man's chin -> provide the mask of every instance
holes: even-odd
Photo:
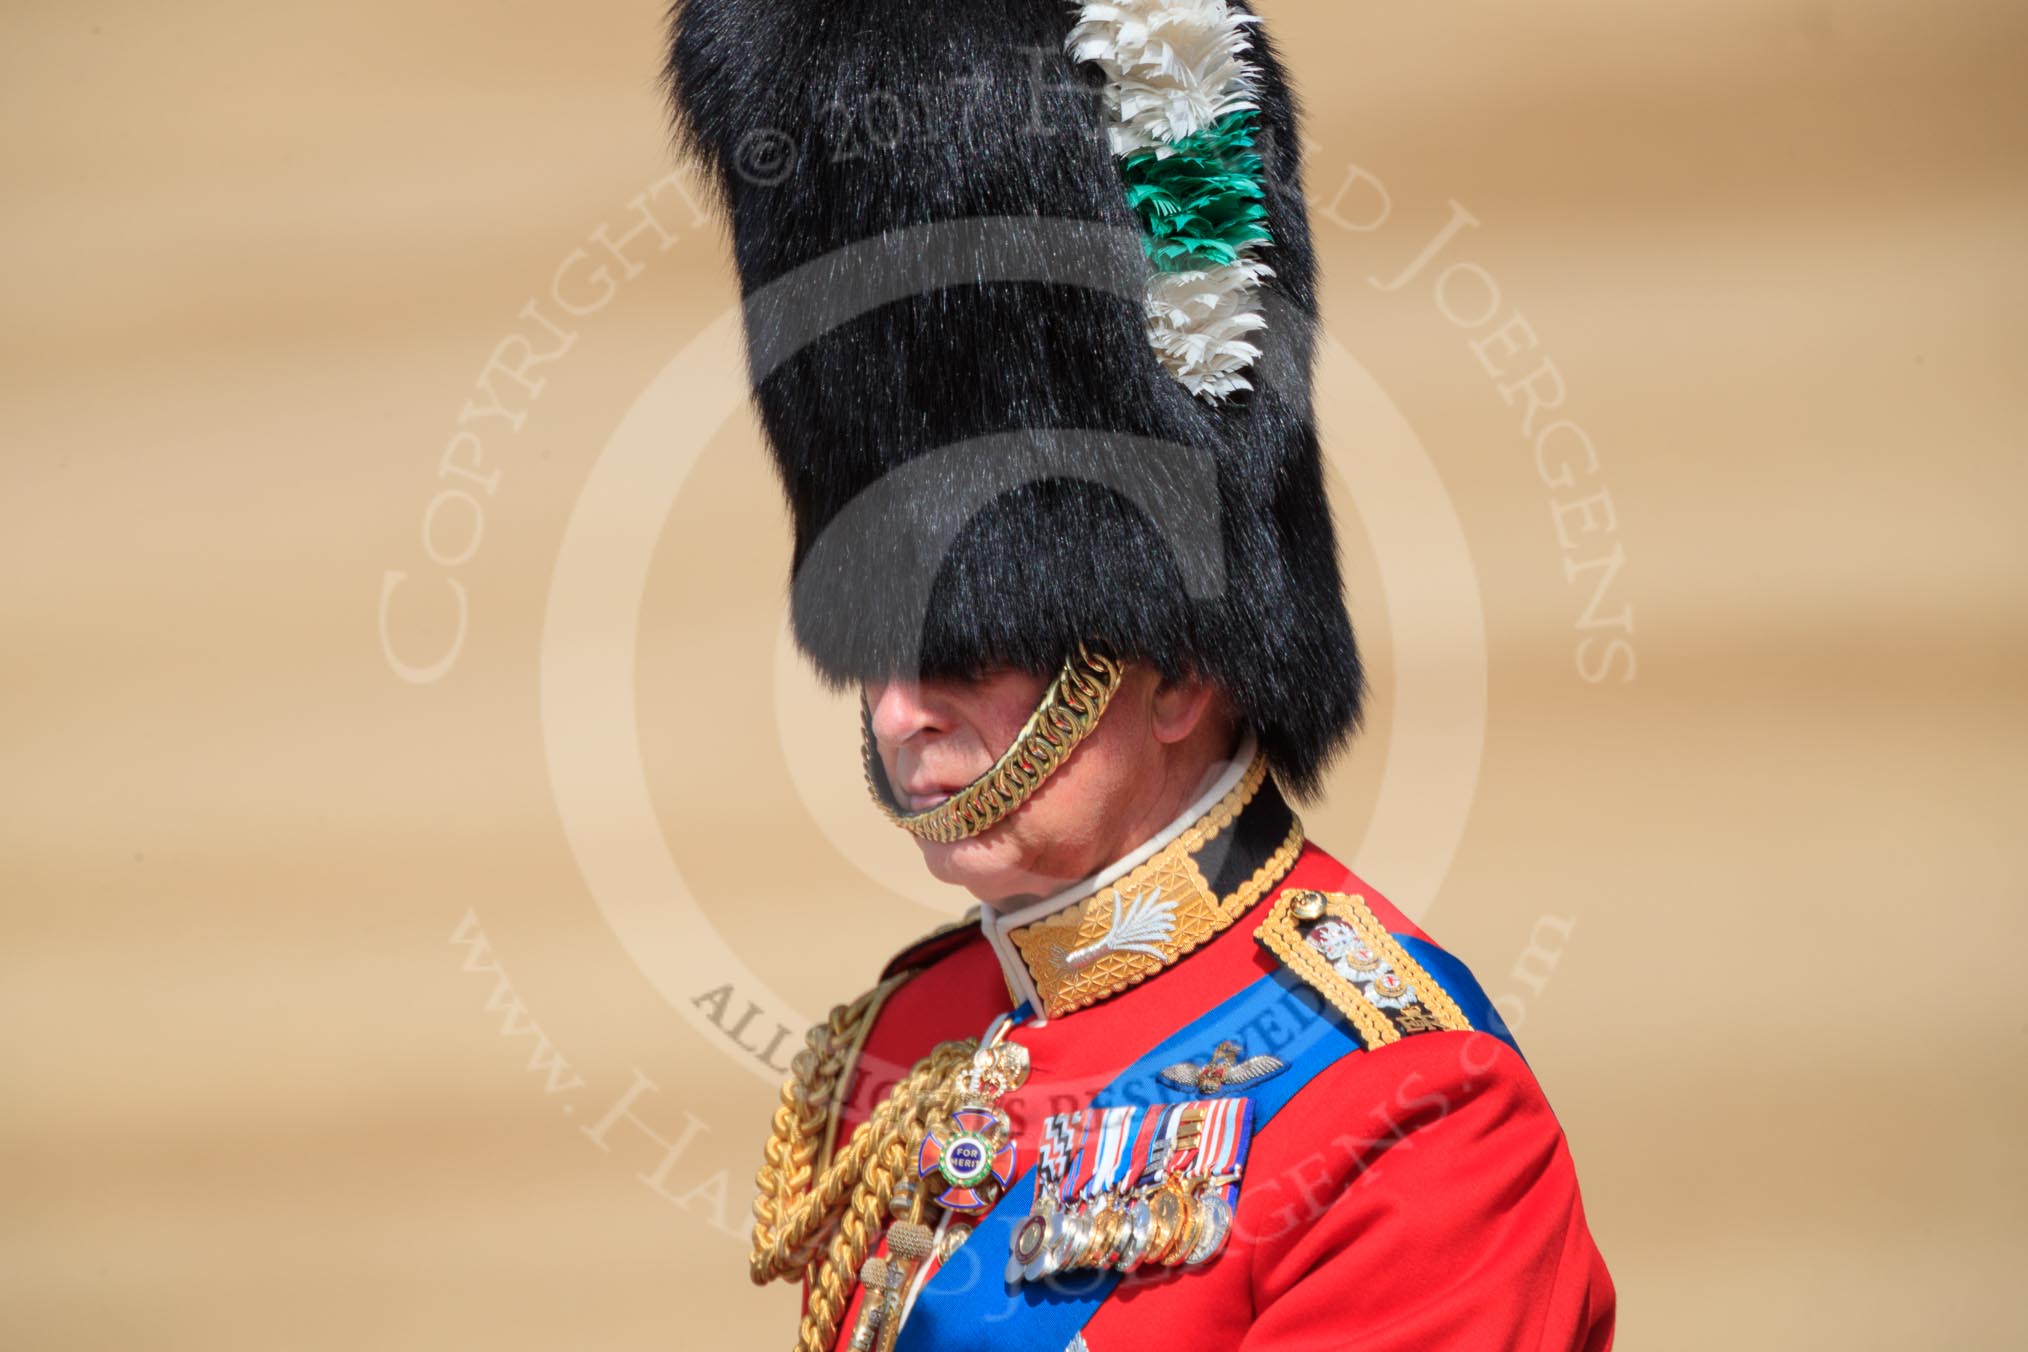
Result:
[[[1009,841],[998,840],[990,833],[947,844],[917,840],[927,869],[939,881],[964,889],[987,906],[1004,909],[1058,889],[1062,884],[1024,867],[1021,852]]]

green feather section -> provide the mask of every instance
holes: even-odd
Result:
[[[1251,247],[1269,243],[1260,157],[1254,148],[1255,112],[1244,109],[1163,148],[1137,150],[1119,161],[1129,203],[1140,216],[1149,235],[1143,245],[1159,271],[1189,271],[1234,263]]]

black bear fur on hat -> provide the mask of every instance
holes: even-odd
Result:
[[[1257,734],[1283,786],[1306,795],[1358,722],[1364,680],[1342,590],[1309,393],[1317,288],[1292,97],[1265,31],[1251,29],[1271,245],[1254,389],[1216,407],[1190,395],[1161,365],[1144,332],[1142,234],[1108,145],[1101,76],[1063,51],[1077,8],[1063,0],[678,0],[667,71],[679,138],[723,197],[742,289],[755,401],[794,516],[792,612],[795,635],[827,680],[964,675],[1000,665],[1051,674],[1080,640],[1099,640],[1119,657],[1214,679]]]

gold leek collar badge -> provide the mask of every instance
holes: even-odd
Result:
[[[1258,792],[1266,776],[1266,759],[1258,754],[1238,783],[1208,812],[1143,863],[1093,895],[1010,934],[1042,999],[1044,1016],[1054,1019],[1133,987],[1198,948],[1241,916],[1287,873],[1302,845],[1302,826],[1294,817],[1280,846],[1227,896],[1219,897],[1199,865],[1200,851],[1228,829]]]

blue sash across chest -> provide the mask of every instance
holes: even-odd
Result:
[[[1005,1283],[1004,1269],[1013,1233],[1031,1211],[1036,1172],[1032,1167],[981,1220],[968,1240],[922,1289],[897,1342],[897,1352],[1062,1352],[1122,1278],[1116,1271],[1073,1271],[1036,1283]],[[1196,1096],[1160,1080],[1160,1071],[1226,1038],[1243,1038],[1249,1052],[1269,1051],[1288,1066],[1250,1090],[1256,1131],[1328,1065],[1361,1047],[1358,1038],[1337,1018],[1319,1012],[1319,1000],[1298,980],[1280,970],[1256,981],[1149,1050],[1092,1098],[1095,1108],[1173,1102]]]
[[[1037,1172],[1032,1166],[980,1220],[969,1239],[923,1287],[897,1340],[896,1352],[1063,1352],[1122,1279],[1118,1272],[1088,1269],[1061,1273],[1041,1283],[1007,1283],[1004,1270],[1013,1234],[1031,1212]],[[1160,1071],[1227,1039],[1242,1041],[1248,1052],[1276,1055],[1287,1067],[1249,1088],[1257,1132],[1319,1074],[1342,1057],[1363,1048],[1359,1037],[1300,979],[1280,968],[1234,994],[1139,1057],[1090,1101],[1094,1109],[1175,1102],[1197,1096],[1163,1081]],[[1393,936],[1458,1005],[1472,1027],[1520,1049],[1464,963],[1425,940]]]

